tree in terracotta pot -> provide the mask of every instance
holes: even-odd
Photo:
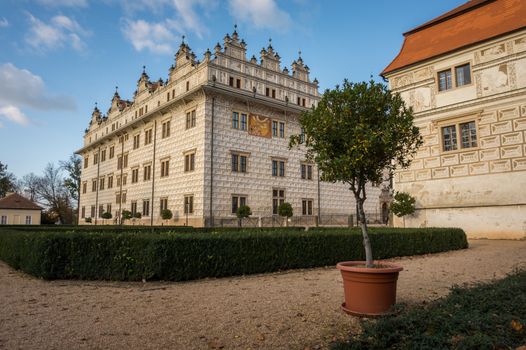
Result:
[[[403,225],[405,229],[405,216],[410,215],[414,213],[416,209],[415,207],[416,199],[409,194],[405,192],[396,192],[394,196],[393,201],[391,204],[390,209],[393,213],[395,215],[399,217],[403,218]]]
[[[399,94],[392,94],[385,85],[374,81],[354,83],[345,80],[342,85],[326,91],[318,105],[300,116],[302,135],[291,136],[290,147],[304,144],[307,152],[306,159],[315,161],[320,171],[322,181],[342,182],[348,185],[354,196],[357,206],[365,253],[365,262],[343,262],[336,265],[342,272],[344,280],[345,304],[342,306],[346,312],[365,315],[383,314],[395,302],[397,273],[403,268],[388,263],[374,264],[372,250],[364,207],[367,197],[366,184],[378,185],[384,181],[385,174],[391,175],[396,167],[404,168],[409,166],[411,158],[416,152],[422,141],[418,128],[413,125],[413,114],[411,109],[406,107]],[[380,291],[382,284],[377,281],[379,277],[387,277],[391,274],[389,291]],[[374,282],[368,286],[349,286],[347,282],[356,279],[366,280]],[[348,273],[358,273],[358,277],[349,277]],[[381,296],[387,292],[395,295]],[[383,301],[374,299],[387,298]]]
[[[242,205],[237,208],[236,215],[238,219],[238,226],[241,227],[242,227],[242,219],[250,217],[250,215],[252,215],[251,209],[249,206],[245,205]]]
[[[290,203],[286,202],[285,202],[278,206],[278,213],[280,216],[285,218],[285,226],[288,226],[288,222],[291,216],[292,218],[293,214],[293,209]]]

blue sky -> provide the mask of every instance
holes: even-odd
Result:
[[[259,59],[259,51],[272,37],[272,44],[282,58],[282,67],[291,63],[301,49],[303,58],[311,70],[311,79],[317,77],[320,82],[320,92],[339,83],[345,78],[355,81],[369,80],[370,75],[379,80],[378,74],[398,53],[403,41],[402,33],[461,4],[467,0],[370,0],[366,1],[354,0],[143,0],[1,0],[0,5],[0,159],[18,178],[30,172],[39,174],[47,163],[63,160],[82,145],[83,130],[87,127],[95,101],[105,112],[117,85],[121,96],[130,100],[144,64],[151,79],[165,78],[183,34],[200,60],[207,48],[211,48],[237,25],[239,34],[247,42],[249,58],[254,53]]]

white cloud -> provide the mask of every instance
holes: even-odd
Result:
[[[4,117],[8,120],[23,126],[26,126],[30,124],[30,121],[28,117],[18,108],[14,106],[10,105],[6,106],[3,106],[5,107],[0,106],[0,117]]]
[[[30,45],[34,49],[44,51],[69,46],[78,51],[82,51],[86,46],[85,42],[81,39],[90,35],[89,31],[83,29],[78,22],[64,15],[58,15],[52,18],[48,24],[44,22],[30,14],[29,13],[30,28],[25,38],[26,43]]]
[[[138,0],[134,1],[128,0],[121,0],[122,5],[127,12],[133,13],[140,9],[147,10],[158,13],[165,13],[171,10],[175,14],[171,17],[158,22],[149,22],[143,19],[132,20],[126,18],[121,29],[124,35],[132,44],[137,51],[141,51],[147,49],[154,53],[173,53],[174,49],[174,44],[179,42],[181,35],[193,33],[201,39],[208,31],[204,17],[217,6],[217,0]]]
[[[124,35],[132,44],[137,51],[141,51],[147,49],[154,53],[173,53],[173,48],[170,42],[173,40],[173,35],[168,26],[169,26],[167,22],[159,23],[150,23],[143,20],[132,21],[130,20],[125,20],[125,23],[122,29]]]
[[[70,97],[66,96],[58,96],[49,94],[41,77],[33,74],[28,70],[18,68],[11,63],[0,64],[0,116],[8,120],[25,126],[30,124],[30,120],[21,109],[27,108],[39,111],[64,110],[73,110],[76,108],[74,100]]]
[[[37,0],[37,2],[43,5],[51,7],[87,7],[88,5],[88,1],[86,0]]]
[[[1,19],[0,17],[0,28],[8,27],[9,25],[9,23],[7,19],[2,17]]]
[[[232,17],[237,18],[258,28],[287,29],[291,23],[291,19],[288,13],[278,7],[275,0],[229,0],[229,9]]]

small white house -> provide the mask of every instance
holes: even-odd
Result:
[[[5,197],[0,199],[0,225],[41,225],[41,212],[42,208],[30,200],[16,193],[10,193]]]

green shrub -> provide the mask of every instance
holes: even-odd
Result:
[[[134,212],[133,218],[137,218],[138,219],[142,218],[142,214],[140,212],[136,212],[135,214]]]
[[[236,216],[241,219],[242,218],[247,218],[251,216],[249,215],[252,215],[251,209],[250,207],[246,205],[239,206],[236,212]]]
[[[333,350],[370,349],[514,349],[526,343],[526,271],[522,271],[498,281],[469,288],[454,288],[449,296],[425,306],[412,307],[396,316],[386,317],[373,321],[369,320],[362,323],[363,332],[350,338],[348,342],[333,344]]]
[[[168,220],[172,218],[173,216],[172,211],[168,209],[163,209],[161,213],[161,216],[163,220]]]
[[[90,217],[86,217],[85,220],[86,223],[91,223],[92,222],[92,218]]]
[[[305,231],[300,228],[252,229],[237,230],[233,229],[183,229],[148,231],[157,229],[146,227],[146,229],[108,230],[76,230],[42,231],[0,230],[0,258],[15,268],[20,269],[35,276],[50,279],[157,280],[170,280],[174,281],[269,272],[290,269],[335,265],[338,261],[353,260],[363,260],[364,256],[359,229],[326,229],[318,228]],[[466,237],[462,229],[411,229],[371,228],[371,239],[375,247],[375,254],[378,259],[439,252],[467,247]]]
[[[278,214],[283,217],[287,217],[288,218],[293,216],[293,209],[290,203],[289,203],[286,202],[278,206]]]
[[[110,212],[106,212],[102,214],[102,218],[105,219],[110,219],[112,218],[112,214]]]
[[[390,209],[396,216],[401,217],[415,213],[415,205],[416,199],[407,193],[405,192],[397,192],[394,196],[394,201],[390,204]]]

